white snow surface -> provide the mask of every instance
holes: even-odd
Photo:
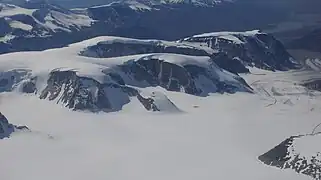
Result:
[[[152,90],[158,91],[167,96],[183,113],[156,113],[148,112],[134,99],[119,112],[111,113],[95,113],[75,112],[51,102],[40,99],[34,95],[21,94],[17,92],[0,93],[0,110],[12,124],[28,126],[33,132],[15,133],[9,138],[0,140],[0,162],[1,179],[8,180],[74,180],[86,180],[90,179],[99,180],[126,180],[130,179],[151,180],[193,180],[197,179],[208,180],[219,179],[232,180],[236,179],[257,180],[309,180],[308,176],[298,174],[291,170],[283,170],[267,166],[260,162],[257,158],[290,136],[309,133],[320,122],[321,110],[321,93],[309,91],[294,84],[305,78],[320,76],[320,72],[306,71],[274,72],[251,69],[254,74],[242,75],[253,86],[255,94],[244,93],[228,94],[213,94],[207,97],[199,97],[177,92],[170,92],[158,87]],[[32,69],[34,73],[44,77],[52,68],[63,68],[78,69],[80,73],[89,74],[100,77],[98,70],[107,64],[111,66],[127,59],[135,59],[135,55],[121,58],[99,59],[81,57],[76,54],[86,45],[79,43],[66,48],[49,50],[42,52],[22,52],[0,55],[0,72],[12,69]],[[287,93],[289,89],[296,89],[298,93]],[[155,54],[160,57],[171,55],[165,54]],[[178,59],[176,63],[187,63]],[[206,59],[202,56],[199,63]],[[283,103],[289,100],[293,103]]]
[[[28,31],[32,30],[33,28],[31,25],[23,23],[19,21],[12,21],[11,20],[10,25],[12,28],[20,29]]]
[[[21,7],[9,4],[6,4],[0,3],[0,8],[2,8],[0,12],[0,17],[5,17],[12,16],[16,15],[21,14],[32,16],[32,14],[35,10],[36,9],[31,9],[21,8]]]
[[[318,160],[320,161],[320,153],[321,146],[319,142],[320,142],[320,134],[315,134],[317,135],[309,135],[294,139],[293,143],[294,144],[290,147],[294,149],[294,152],[290,151],[289,157],[294,158],[298,155],[302,156],[300,157],[305,157],[306,160],[310,162],[313,158],[314,157]]]
[[[2,42],[6,43],[15,38],[16,36],[9,34],[7,35],[6,35],[2,37],[0,37],[0,42]]]

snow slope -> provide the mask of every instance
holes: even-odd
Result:
[[[93,179],[100,180],[107,179],[150,179],[161,180],[166,179],[173,180],[182,179],[186,180],[203,179],[243,179],[256,180],[285,179],[298,180],[311,179],[306,176],[298,174],[290,170],[282,170],[264,165],[256,158],[265,152],[283,139],[292,135],[311,132],[315,124],[319,123],[321,103],[319,95],[310,96],[305,93],[298,95],[287,95],[274,97],[281,101],[273,106],[265,107],[270,101],[268,96],[260,93],[255,94],[239,93],[232,95],[212,95],[206,98],[198,97],[157,88],[161,92],[166,94],[184,113],[177,114],[157,113],[150,113],[141,109],[138,103],[133,102],[117,113],[101,113],[95,114],[80,112],[74,112],[30,95],[17,94],[12,92],[0,94],[0,107],[2,111],[13,124],[26,124],[37,133],[23,134],[15,134],[9,139],[0,140],[1,147],[0,151],[1,161],[0,167],[3,179],[9,180],[28,179],[66,180],[73,179]],[[276,73],[258,71],[256,75],[243,75],[249,83],[255,83],[258,79],[262,81],[261,85],[268,90],[270,86],[269,82],[279,82],[276,80],[295,80],[294,74],[302,74],[302,72],[285,72]],[[283,98],[291,98],[293,106],[281,103]],[[279,83],[278,87],[284,89],[291,87],[288,83]],[[50,134],[53,138],[49,138],[43,134]],[[315,110],[310,112],[312,106]]]

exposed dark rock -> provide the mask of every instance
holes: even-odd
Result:
[[[316,80],[312,80],[307,82],[304,82],[302,85],[307,88],[311,90],[314,90],[321,91],[321,80],[317,79]]]
[[[180,43],[161,41],[156,40],[150,41],[139,40],[137,39],[131,40],[133,39],[118,40],[118,37],[113,37],[116,39],[104,42],[100,42],[95,45],[91,46],[84,50],[81,54],[88,57],[95,57],[104,58],[124,56],[131,55],[139,54],[158,53],[171,53],[188,55],[197,56],[209,56],[213,54],[207,52],[200,47]]]
[[[138,100],[140,101],[147,110],[152,111],[171,112],[180,112],[180,111],[172,101],[167,98],[167,96],[159,92],[152,92],[146,97],[144,97],[140,94],[137,95]]]
[[[150,111],[160,111],[164,109],[163,104],[159,109],[159,102],[162,101],[170,102],[169,98],[163,98],[160,100],[159,96],[151,96],[146,98],[141,95],[138,91],[133,88],[123,85],[116,84],[110,83],[100,83],[93,79],[85,77],[81,77],[77,76],[76,72],[72,71],[62,71],[56,70],[51,73],[49,78],[47,87],[43,90],[40,96],[41,99],[45,99],[54,100],[58,103],[62,103],[67,107],[74,110],[88,110],[94,112],[103,111],[108,112],[113,111],[117,111],[121,110],[122,106],[130,102],[129,97],[136,96],[145,108]],[[173,103],[168,108],[176,107]]]
[[[204,44],[213,49],[217,49],[218,50],[226,53],[230,59],[238,60],[242,63],[233,62],[235,66],[240,66],[240,64],[244,64],[248,66],[253,66],[264,69],[271,70],[286,70],[296,68],[298,67],[298,63],[294,62],[293,58],[286,50],[282,43],[276,39],[271,35],[263,33],[257,32],[247,32],[243,33],[227,32],[217,33],[195,36],[183,39],[182,41],[192,42],[197,43]]]
[[[229,57],[228,56],[226,53],[221,53],[223,52],[219,53],[218,53],[213,56],[211,56],[214,62],[220,67],[226,70],[235,74],[242,73],[248,73],[250,72],[248,68],[246,68],[242,61],[237,57],[233,58],[233,59]]]
[[[0,112],[0,139],[2,139],[10,136],[13,132],[18,131],[29,131],[29,129],[25,126],[17,126],[10,124],[5,116]]]
[[[142,104],[148,111],[160,111],[154,103],[154,100],[151,98],[145,98],[139,94],[137,96],[138,99]]]
[[[321,151],[320,149],[313,149],[313,148],[318,146],[313,146],[313,143],[319,143],[320,134],[316,134],[312,135],[293,136],[287,139],[266,153],[258,157],[258,159],[267,165],[277,167],[281,169],[292,169],[298,173],[307,175],[317,180],[321,180],[321,163],[320,159]],[[297,141],[301,141],[301,146],[306,144],[304,148],[309,148],[314,150],[314,154],[303,154],[297,146],[296,143]]]
[[[76,72],[72,71],[62,71],[56,70],[51,73],[49,78],[47,87],[41,92],[40,98],[43,99],[56,100],[58,104],[60,102],[70,109],[77,110],[88,110],[94,112],[103,111],[108,112],[113,111],[117,111],[121,109],[123,105],[129,103],[129,97],[133,96],[137,96],[138,99],[147,110],[154,111],[160,111],[160,110],[155,103],[155,99],[153,99],[153,96],[145,98],[141,95],[135,89],[122,85],[110,83],[100,83],[93,79],[85,77],[81,77],[77,76]],[[123,80],[119,79],[120,77],[117,78],[123,83]],[[112,73],[114,77],[118,77],[113,73]]]
[[[35,77],[36,78],[32,78],[26,81],[22,82],[22,92],[25,93],[36,93],[37,91],[36,84],[37,78]]]
[[[122,86],[118,84],[112,83],[101,83],[91,78],[85,77],[78,77],[75,71],[61,71],[57,70],[51,72],[49,78],[47,82],[47,86],[41,93],[40,98],[43,99],[56,100],[58,104],[60,102],[67,107],[74,110],[87,110],[95,112],[100,111],[116,111],[120,110],[123,105],[129,102],[129,97],[134,94],[135,94],[135,90],[131,88]]]
[[[184,92],[189,94],[201,96],[206,96],[210,93],[216,93],[214,92],[224,93],[222,92],[234,93],[238,91],[249,91],[250,88],[242,78],[238,76],[235,76],[236,80],[239,84],[235,84],[228,82],[221,81],[219,77],[214,70],[210,70],[205,68],[190,64],[182,66],[167,62],[163,60],[159,59],[155,56],[151,55],[152,56],[146,56],[138,60],[134,61],[130,61],[125,64],[120,66],[121,70],[128,74],[132,76],[138,81],[145,81],[150,86],[160,86],[170,91]],[[130,81],[126,83],[134,86],[141,86],[141,84],[138,84],[134,81]],[[216,70],[221,71],[220,68]]]

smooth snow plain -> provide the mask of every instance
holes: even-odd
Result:
[[[254,74],[242,75],[245,79],[254,89],[255,93],[213,94],[207,97],[199,97],[177,92],[170,92],[158,87],[154,88],[148,87],[145,91],[158,91],[163,93],[182,111],[178,113],[160,113],[147,112],[135,98],[119,112],[109,113],[99,113],[75,112],[47,100],[40,100],[36,95],[28,95],[15,92],[5,92],[0,94],[0,110],[12,124],[28,126],[33,132],[15,133],[9,138],[0,140],[0,168],[1,180],[112,180],[193,180],[197,179],[204,180],[222,179],[229,180],[239,179],[254,180],[298,180],[311,179],[307,176],[298,174],[291,170],[282,170],[264,165],[257,158],[290,136],[310,133],[320,121],[321,109],[321,93],[311,91],[294,84],[300,78],[309,78],[317,74],[311,71],[270,72],[254,69],[250,69]],[[0,56],[0,60],[12,56],[23,56],[29,53],[20,52]],[[70,51],[70,56],[66,55],[66,65],[73,62],[67,59],[75,52]],[[55,50],[50,50],[49,53],[55,54]],[[37,53],[33,53],[35,58],[39,57]],[[21,62],[21,68],[26,66]],[[93,65],[86,70],[97,66]],[[39,71],[44,68],[39,66]]]

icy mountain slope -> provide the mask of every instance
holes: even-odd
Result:
[[[171,102],[160,96],[155,97],[146,97],[139,95],[143,92],[141,88],[159,86],[167,90],[185,93],[200,96],[207,96],[211,93],[220,93],[251,92],[251,88],[247,84],[240,76],[230,73],[218,67],[210,57],[202,56],[190,56],[184,55],[163,53],[145,54],[112,58],[90,58],[79,55],[81,50],[93,43],[95,43],[95,39],[71,45],[65,48],[51,50],[40,52],[23,52],[7,54],[0,56],[0,88],[1,92],[5,92],[16,91],[24,93],[35,94],[42,99],[46,99],[62,104],[67,107],[74,110],[104,111],[107,112],[120,110],[134,98],[137,98],[145,107],[156,106],[156,108],[145,108],[149,110],[160,110],[163,108],[157,106],[158,100]]]
[[[51,134],[53,138],[49,139],[35,134],[17,134],[8,139],[1,140],[0,156],[1,160],[0,166],[2,178],[7,180],[30,179],[39,180],[43,179],[54,180],[58,178],[62,180],[77,179],[81,180],[90,179],[101,180],[106,179],[125,180],[134,178],[145,180],[150,179],[161,180],[165,179],[174,180],[180,179],[189,180],[202,179],[206,180],[219,179],[233,180],[237,178],[252,180],[267,180],[276,179],[307,180],[312,178],[291,170],[283,170],[265,165],[259,161],[258,157],[286,138],[298,134],[308,134],[319,123],[321,105],[320,93],[312,91],[308,93],[294,84],[297,80],[297,75],[308,77],[305,72],[272,72],[250,69],[256,74],[242,75],[250,84],[254,84],[256,94],[238,93],[233,95],[225,94],[213,94],[207,97],[198,97],[182,93],[167,91],[163,88],[155,87],[141,88],[147,91],[159,91],[165,95],[179,107],[184,113],[171,114],[167,113],[148,113],[135,98],[118,113],[95,113],[75,112],[49,102],[41,100],[33,95],[20,94],[15,92],[0,93],[0,110],[15,124],[26,124],[30,129]],[[285,95],[274,96],[278,101],[275,105],[266,107],[273,100],[262,89],[270,90],[273,86]],[[298,93],[286,94],[287,89],[297,89]],[[292,103],[282,103],[286,99],[291,99]],[[289,81],[289,83],[281,83],[280,80]],[[66,58],[66,62],[74,60]],[[30,161],[35,163],[30,167]]]
[[[237,59],[242,62],[248,66],[253,66],[264,69],[271,70],[285,70],[294,68],[298,65],[284,47],[281,42],[276,39],[271,35],[255,30],[254,31],[240,32],[218,32],[208,33],[197,35],[183,39],[181,42],[191,42],[200,44],[226,53],[230,58]]]

